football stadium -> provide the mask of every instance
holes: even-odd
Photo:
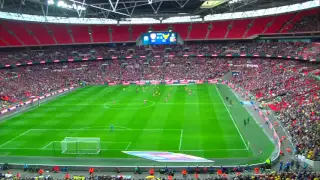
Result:
[[[316,0],[111,0],[14,0],[0,0],[0,179],[97,179],[102,180],[121,179],[267,179],[303,179],[318,180],[320,176],[320,38],[320,1]]]

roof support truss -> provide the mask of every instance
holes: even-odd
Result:
[[[111,5],[111,9],[107,9],[102,7],[98,5],[97,7],[97,5],[87,4],[86,5],[85,0],[82,1],[84,2],[80,2],[75,0],[68,0],[77,4],[81,4],[83,6],[88,6],[101,10],[114,13],[117,14],[123,15],[126,16],[130,16],[130,14],[123,13],[118,11],[116,8],[118,4],[119,0],[117,0],[117,1],[114,6],[111,0],[108,0],[112,3],[108,3]]]
[[[3,9],[4,4],[4,0],[0,0],[0,8]]]

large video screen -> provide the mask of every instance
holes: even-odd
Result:
[[[173,44],[177,44],[177,37],[176,33],[170,32],[149,32],[151,33],[147,33],[143,34],[143,44],[146,45],[158,45],[167,44],[165,45]]]

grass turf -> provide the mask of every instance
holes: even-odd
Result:
[[[120,152],[124,150],[131,151],[165,151],[178,152],[212,159],[217,158],[247,158],[253,162],[262,161],[272,153],[273,148],[272,144],[258,125],[253,122],[246,128],[243,124],[243,119],[250,116],[240,104],[227,86],[203,84],[204,85],[188,85],[168,86],[164,85],[130,86],[89,86],[75,91],[26,112],[12,116],[0,124],[0,155],[11,156],[35,156],[82,157],[125,158],[133,157]],[[91,155],[86,154],[82,155],[62,154],[61,142],[66,137],[84,137],[101,138],[101,150],[99,154]],[[231,107],[224,100],[225,95],[235,102]],[[255,159],[257,151],[264,148],[264,155]],[[115,128],[113,132],[109,132],[111,124]],[[185,88],[192,91],[192,96],[187,92]],[[164,102],[167,96],[169,102]],[[159,95],[152,95],[157,91]],[[147,105],[143,102],[147,98]]]

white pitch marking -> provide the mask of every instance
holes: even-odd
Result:
[[[100,131],[98,130],[104,131],[108,129],[109,128],[102,128],[100,129],[31,129],[29,130],[40,131],[51,131],[49,130],[56,131],[61,131],[65,130],[70,131],[86,131],[93,130]],[[114,129],[114,131],[181,131],[181,129]]]
[[[0,148],[9,143],[22,136],[26,134],[33,129],[30,129],[28,130],[23,133],[8,141],[1,145],[0,144]]]
[[[160,102],[154,103],[156,102],[152,102],[152,106],[155,105],[200,105],[222,105],[222,103],[209,103],[211,102],[205,103],[207,102],[199,103],[195,102],[185,103],[176,103],[168,102],[164,103]],[[72,104],[56,105],[46,105],[46,107],[56,107],[73,106],[106,106],[108,107],[113,105],[115,104],[108,103],[104,103],[106,104]],[[120,104],[121,105],[143,105],[140,103],[122,103],[124,104]],[[119,105],[119,104],[118,102],[116,105]]]
[[[243,148],[245,149],[198,149],[184,150],[180,150],[178,151],[189,152],[194,152],[209,151],[247,151],[247,149]]]
[[[215,89],[216,89],[219,95],[219,96],[223,103],[228,113],[234,124],[234,125],[236,128],[244,144],[246,148],[247,151],[249,148],[245,142],[245,141],[241,133],[234,120],[230,112],[223,99],[219,91],[216,86],[215,84]]]
[[[247,149],[191,149],[189,150],[179,150],[182,152],[193,152],[210,151],[247,151]],[[49,148],[45,149],[39,148],[0,148],[0,149],[5,150],[46,150],[48,151],[53,150],[55,149]],[[146,149],[130,149],[130,151],[156,151],[158,150]],[[107,151],[126,151],[123,149],[102,149],[100,150]],[[168,151],[178,151],[176,150],[165,150]],[[4,156],[10,154],[8,153],[4,154],[6,155],[1,155]],[[85,148],[84,150],[86,150]],[[89,148],[88,150],[90,150]]]
[[[113,126],[116,127],[123,128],[123,129],[127,130],[131,130],[133,129],[122,126]]]
[[[105,129],[103,130],[108,129],[110,129],[110,126],[93,126],[84,128],[82,129],[86,130],[91,130],[91,128],[100,128],[98,127]],[[115,127],[123,128],[119,130],[132,130],[132,129],[127,127],[121,126],[113,126]],[[118,130],[120,129],[115,129]]]
[[[179,152],[181,149],[182,143],[183,133],[183,129],[181,129],[180,139],[179,148]]]
[[[5,153],[4,155],[0,155],[1,156],[6,156],[11,153],[9,152]]]
[[[128,150],[129,146],[130,148],[131,143],[130,141],[125,150]]]
[[[45,149],[53,143],[54,142],[50,142],[50,143],[43,147],[42,149]]]

